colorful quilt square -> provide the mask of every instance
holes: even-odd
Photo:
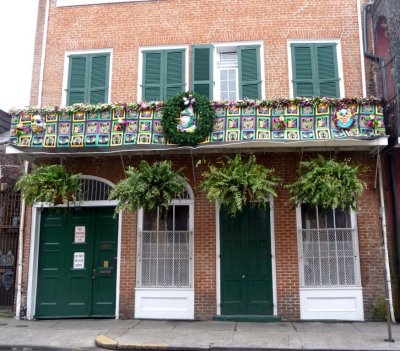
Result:
[[[138,139],[137,144],[151,144],[152,137],[151,133],[143,133],[138,135]]]
[[[62,135],[70,134],[71,132],[71,122],[59,122],[59,134]]]
[[[32,146],[35,147],[42,147],[43,145],[44,140],[44,136],[33,136],[32,139]]]
[[[71,113],[65,112],[64,112],[60,114],[59,117],[59,121],[71,121],[72,117],[71,119]]]
[[[227,122],[226,129],[239,129],[240,127],[240,118],[238,117],[227,117],[226,122]]]
[[[271,137],[270,131],[268,130],[264,130],[266,131],[257,131],[257,140],[269,140]]]
[[[263,106],[259,106],[257,109],[257,115],[260,116],[269,116],[271,115],[271,111],[270,107]]]
[[[122,145],[123,141],[123,133],[113,133],[111,136],[111,146],[115,146]]]
[[[98,146],[108,146],[110,142],[110,138],[109,134],[102,134],[98,136],[97,143]]]
[[[11,118],[11,123],[18,123],[19,121],[19,116],[16,115],[12,115]]]
[[[147,120],[143,120],[139,121],[139,131],[142,132],[151,132],[152,122],[153,121]]]
[[[272,130],[284,130],[281,126],[281,122],[280,117],[272,117]],[[285,123],[287,122],[285,118]]]
[[[215,113],[217,117],[222,117],[226,116],[226,108],[224,107],[218,107],[215,109]]]
[[[46,114],[45,119],[46,122],[57,122],[58,120],[58,114],[56,113],[49,113],[51,114]]]
[[[317,116],[316,119],[316,128],[330,128],[329,122],[330,118],[329,115],[324,115],[320,116]]]
[[[242,127],[242,129],[255,129],[256,127],[256,119],[255,117],[245,116],[246,117],[241,117]]]
[[[100,120],[107,120],[111,119],[110,111],[108,110],[104,111],[101,111],[100,114]]]
[[[301,114],[304,115],[313,115],[314,113],[314,108],[311,104],[310,106],[301,106]]]
[[[154,133],[156,133],[160,134],[164,132],[163,126],[162,125],[161,120],[153,120],[153,129],[152,129]]]
[[[57,146],[60,147],[65,147],[69,146],[70,142],[70,136],[68,135],[59,135],[57,141]]]
[[[332,137],[335,139],[342,139],[346,137],[347,135],[345,131],[341,129],[332,129]]]
[[[125,118],[125,110],[123,109],[121,110],[114,110],[112,111],[113,115],[113,119],[116,120],[119,118]]]
[[[375,106],[376,114],[381,115],[383,115],[383,106],[380,104],[379,104]]]
[[[19,136],[19,141],[18,146],[24,147],[28,147],[30,146],[32,137],[30,136],[21,136],[20,138]]]
[[[98,122],[98,133],[101,134],[106,134],[110,133],[111,129],[111,121],[100,121],[102,122]]]
[[[218,118],[214,118],[212,122],[212,132],[215,132],[220,131],[225,129],[225,118],[221,117],[216,117]]]
[[[272,131],[272,139],[275,140],[284,140],[285,136],[285,131],[283,130],[280,130],[276,131]]]
[[[136,120],[132,120],[134,121],[128,121],[128,122],[126,126],[126,133],[137,133],[138,129],[138,121]]]
[[[241,108],[236,106],[232,106],[227,108],[227,116],[240,116],[241,110]]]
[[[96,144],[97,139],[97,135],[86,135],[85,138],[85,145],[88,146],[95,146]]]
[[[137,139],[137,134],[135,133],[126,133],[124,139],[124,144],[135,144]]]
[[[73,114],[73,121],[76,122],[82,122],[86,120],[86,113],[84,112],[77,112]]]
[[[330,139],[330,130],[328,129],[320,129],[316,131],[316,138],[319,139]]]
[[[152,143],[155,144],[164,144],[166,143],[165,136],[162,134],[153,134],[153,138]]]
[[[71,147],[83,147],[84,143],[84,135],[73,135],[71,138]]]
[[[300,106],[296,104],[291,104],[286,107],[286,109],[285,114],[290,115],[294,115],[298,116],[300,112]]]
[[[245,115],[255,115],[256,113],[255,107],[253,106],[245,106],[247,107],[242,107],[242,114]]]
[[[154,117],[152,118],[157,119],[162,119],[163,115],[163,111],[162,109],[158,109],[160,110],[156,110],[154,113]]]
[[[285,108],[283,107],[277,107],[272,109],[272,116],[280,116],[285,114]]]
[[[298,130],[285,130],[285,139],[290,140],[300,140],[300,135]]]
[[[241,140],[247,141],[248,140],[255,140],[256,133],[255,130],[242,130],[241,136]]]
[[[226,134],[226,141],[239,141],[240,139],[240,131],[238,130],[228,130]]]
[[[101,114],[97,111],[91,111],[93,112],[88,112],[87,114],[87,118],[88,122],[90,120],[98,120],[100,115]]]
[[[314,117],[301,117],[300,122],[300,129],[303,130],[314,130]]]
[[[10,146],[11,145],[16,145],[14,146],[18,145],[18,138],[13,137],[9,139]]]
[[[85,132],[85,123],[73,123],[72,126],[72,134],[84,134]]]
[[[285,120],[286,120],[286,124],[287,128],[292,129],[298,129],[299,127],[299,117],[293,117],[287,116]]]
[[[152,119],[153,117],[153,110],[149,109],[144,110],[140,111],[140,113],[139,118],[142,119]]]
[[[212,132],[211,135],[211,142],[219,142],[224,140],[224,131],[218,131],[216,132]]]
[[[56,147],[57,145],[57,136],[55,135],[46,135],[44,138],[44,146],[47,147]]]
[[[30,123],[32,118],[32,114],[22,114],[20,117],[20,123]]]
[[[330,106],[327,104],[319,104],[318,106],[317,104],[316,111],[316,115],[330,114]]]
[[[86,133],[89,134],[97,134],[98,132],[98,122],[94,121],[91,121],[86,123]]]
[[[257,117],[257,128],[260,129],[270,129],[270,117]]]
[[[138,117],[138,112],[135,110],[128,110],[126,114],[126,119],[137,119]]]
[[[45,127],[46,133],[47,134],[57,134],[57,123],[47,123]]]
[[[300,132],[301,140],[310,140],[315,139],[315,134],[314,130],[301,130]]]

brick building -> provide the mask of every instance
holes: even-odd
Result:
[[[49,162],[65,164],[70,170],[83,174],[86,199],[80,206],[52,212],[43,204],[26,211],[23,283],[28,318],[89,317],[188,319],[328,319],[361,320],[372,318],[373,308],[384,292],[379,192],[374,189],[377,154],[387,145],[381,105],[375,100],[353,100],[367,95],[362,34],[362,5],[360,0],[340,0],[332,13],[332,2],[320,0],[316,8],[303,1],[242,1],[192,0],[189,4],[174,0],[145,1],[111,0],[40,0],[32,82],[31,104],[42,108],[14,112],[10,152],[16,152],[38,164]],[[207,200],[199,185],[207,164],[217,162],[218,156],[254,153],[259,163],[274,169],[284,185],[294,182],[299,161],[320,155],[346,159],[369,168],[363,176],[367,188],[357,204],[357,211],[322,210],[305,204],[296,208],[289,201],[288,189],[281,185],[266,210],[247,209],[234,220]],[[135,213],[120,213],[117,220],[112,218],[116,202],[107,200],[108,191],[124,177],[124,170],[143,159],[150,161],[170,159],[177,168],[182,166],[189,181],[184,197],[172,202],[173,213],[168,220],[142,210]],[[162,129],[163,115],[156,105],[190,89],[213,99],[216,114],[209,137],[193,146],[172,145]],[[117,109],[111,105],[90,109],[81,106],[74,109],[44,107],[117,102],[152,101],[148,108],[140,103],[134,108]],[[335,98],[342,98],[340,106],[351,115],[351,125],[337,125]],[[41,134],[30,130],[32,115],[37,113],[46,124]],[[18,122],[29,128],[25,135],[17,136]],[[122,131],[117,127],[119,117],[128,123]],[[375,128],[368,125],[372,115],[380,122]],[[331,97],[316,104],[313,96]],[[278,127],[281,120],[285,120],[286,128]],[[298,96],[310,99],[290,100]]]

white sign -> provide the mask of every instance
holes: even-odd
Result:
[[[73,263],[73,268],[76,269],[84,269],[85,267],[85,252],[74,252]]]
[[[75,230],[74,241],[76,243],[85,243],[85,226],[75,226]]]

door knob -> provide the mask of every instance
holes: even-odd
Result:
[[[242,279],[245,279],[245,275],[242,275]]]
[[[96,277],[96,269],[93,269],[92,272],[92,279],[95,279]]]

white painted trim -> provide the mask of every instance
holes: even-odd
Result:
[[[304,288],[300,289],[300,318],[303,320],[337,320],[360,321],[364,321],[363,303],[362,288],[358,287],[359,288],[341,288],[337,289],[333,288],[327,289],[316,289]]]
[[[345,97],[345,89],[343,71],[342,52],[340,39],[322,39],[318,40],[315,39],[311,40],[288,40],[287,44],[288,60],[289,85],[290,98],[294,98],[293,93],[293,81],[292,83],[293,77],[292,65],[291,48],[291,44],[303,43],[307,44],[314,43],[337,43],[336,51],[337,55],[337,59],[339,82],[340,98]]]
[[[57,0],[56,7],[75,6],[88,5],[101,4],[117,3],[132,2],[143,2],[156,1],[154,0]]]
[[[160,46],[143,46],[139,47],[138,54],[139,55],[138,60],[138,71],[137,94],[137,101],[142,101],[142,91],[143,69],[143,51],[153,51],[170,50],[185,49],[185,88],[184,92],[189,90],[189,47],[188,45],[162,45]]]
[[[113,54],[113,49],[109,48],[103,49],[80,50],[74,51],[66,51],[64,55],[64,63],[63,80],[61,100],[61,107],[65,107],[66,105],[68,83],[69,63],[69,55],[83,55],[88,54],[105,53],[109,53],[110,55],[109,76],[108,101],[109,103],[111,98],[112,80]]]
[[[277,316],[278,312],[277,305],[277,284],[276,261],[276,257],[275,234],[275,211],[274,200],[272,196],[271,196],[269,200],[270,208],[270,226],[271,248],[271,265],[272,273],[273,295],[273,316]]]
[[[220,255],[221,251],[220,244],[220,224],[219,207],[217,203],[215,201],[215,205],[216,227],[216,294],[217,308],[217,312],[216,310],[217,315],[221,315],[221,271],[220,273],[221,268],[221,264]]]
[[[278,312],[277,305],[277,286],[276,263],[275,231],[274,228],[275,223],[274,220],[274,205],[273,198],[271,197],[269,198],[270,210],[270,229],[271,251],[271,259],[272,281],[273,305],[273,315],[277,316]],[[217,204],[215,204],[216,208],[216,285],[217,315],[221,315],[221,263],[220,256],[221,252],[220,243],[220,212]]]
[[[182,288],[173,289],[171,288],[135,288],[135,318],[152,319],[177,319],[194,320],[194,289]]]
[[[53,205],[48,203],[38,203],[32,206],[32,210],[31,219],[30,250],[27,291],[27,305],[26,318],[31,321],[34,317],[36,306],[37,283],[39,250],[41,213],[43,208],[53,207]],[[121,212],[118,219],[117,258],[118,256],[116,283],[116,310],[115,318],[119,320],[119,304],[120,282],[121,250],[122,217]],[[119,202],[115,200],[111,201],[105,200],[100,201],[84,201],[79,203],[79,207],[93,207],[116,206]],[[113,187],[113,183],[106,179],[89,175],[81,175],[80,179],[92,179],[101,181]],[[65,205],[60,205],[59,208],[68,207]]]
[[[27,305],[26,318],[29,320],[33,320],[36,307],[37,278],[38,262],[39,250],[40,228],[40,221],[41,217],[39,213],[42,209],[33,207],[31,211],[31,219],[32,217],[31,226],[30,240],[29,261],[28,274],[27,299]]]

